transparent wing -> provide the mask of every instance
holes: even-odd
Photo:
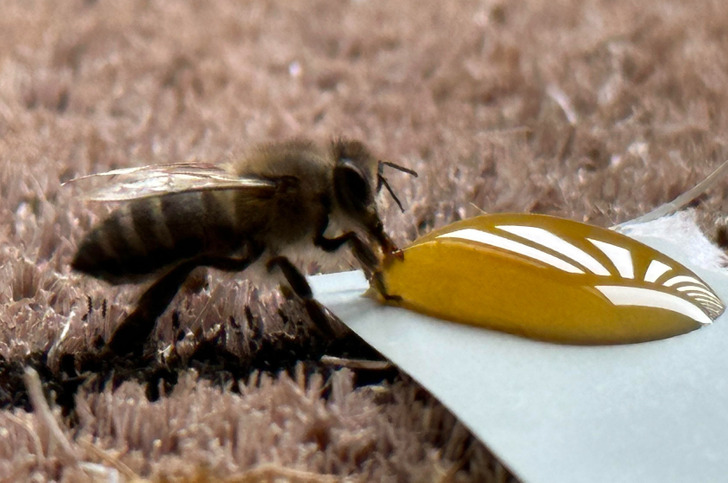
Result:
[[[152,197],[172,193],[208,190],[236,189],[259,190],[265,192],[274,190],[276,185],[274,181],[252,177],[239,177],[216,165],[203,163],[175,163],[177,164],[156,165],[119,169],[77,178],[66,182],[81,192],[84,199],[94,201],[120,201]]]

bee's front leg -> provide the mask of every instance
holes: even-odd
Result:
[[[380,260],[370,246],[359,238],[354,232],[348,232],[335,238],[326,238],[320,235],[313,242],[325,251],[330,252],[337,250],[345,243],[349,243],[353,253],[361,265],[369,282],[384,300],[395,302],[401,300],[401,297],[389,294],[386,289],[380,267]],[[386,253],[384,257],[391,256],[401,258],[401,252],[397,249],[393,249],[391,253]]]
[[[352,252],[361,265],[369,282],[385,301],[400,301],[401,297],[387,293],[381,270],[381,261],[373,249],[354,232],[350,231],[333,238],[324,237],[324,233],[328,225],[328,217],[324,217],[320,223],[314,239],[314,244],[326,252],[332,252],[337,250],[347,243],[351,246]],[[402,253],[384,232],[381,223],[377,222],[373,231],[375,237],[380,244],[384,253],[385,261],[389,257],[403,258]]]
[[[370,246],[357,237],[355,235],[350,241],[353,253],[362,266],[370,284],[385,301],[396,302],[401,300],[401,296],[389,294],[386,288],[384,281],[380,262],[376,255]],[[399,256],[395,253],[388,254],[390,255],[385,254],[385,264],[387,261],[386,256]]]

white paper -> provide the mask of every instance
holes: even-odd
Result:
[[[723,315],[713,324],[687,334],[660,341],[618,346],[572,346],[542,342],[431,318],[405,309],[384,306],[360,295],[368,286],[360,271],[312,277],[315,296],[364,339],[427,388],[482,440],[494,454],[520,478],[530,482],[726,481],[728,477],[728,322]],[[728,275],[718,270],[706,270],[689,263],[684,250],[694,250],[672,233],[672,243],[642,235],[638,238],[686,265],[708,282],[724,301],[728,300]]]

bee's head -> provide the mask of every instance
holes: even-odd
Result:
[[[385,254],[393,254],[399,250],[385,233],[376,208],[375,195],[384,185],[401,209],[402,205],[392,191],[382,173],[383,166],[390,166],[416,176],[414,171],[400,167],[391,163],[377,160],[360,141],[338,140],[331,145],[336,163],[333,176],[334,194],[337,205],[345,214],[355,220],[365,228],[369,235],[379,242]]]

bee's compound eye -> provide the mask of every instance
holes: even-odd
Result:
[[[406,248],[404,260],[393,260],[383,271],[383,281],[389,293],[401,297],[399,305],[441,318],[549,341],[578,344],[614,344],[639,342],[670,337],[691,331],[711,322],[724,311],[724,304],[708,285],[689,269],[651,248],[619,233],[569,220],[540,215],[487,215],[459,222],[427,235]]]
[[[352,213],[357,213],[364,212],[373,202],[373,197],[370,184],[363,172],[350,159],[341,159],[334,170],[334,183],[335,195],[340,206],[345,210]]]

